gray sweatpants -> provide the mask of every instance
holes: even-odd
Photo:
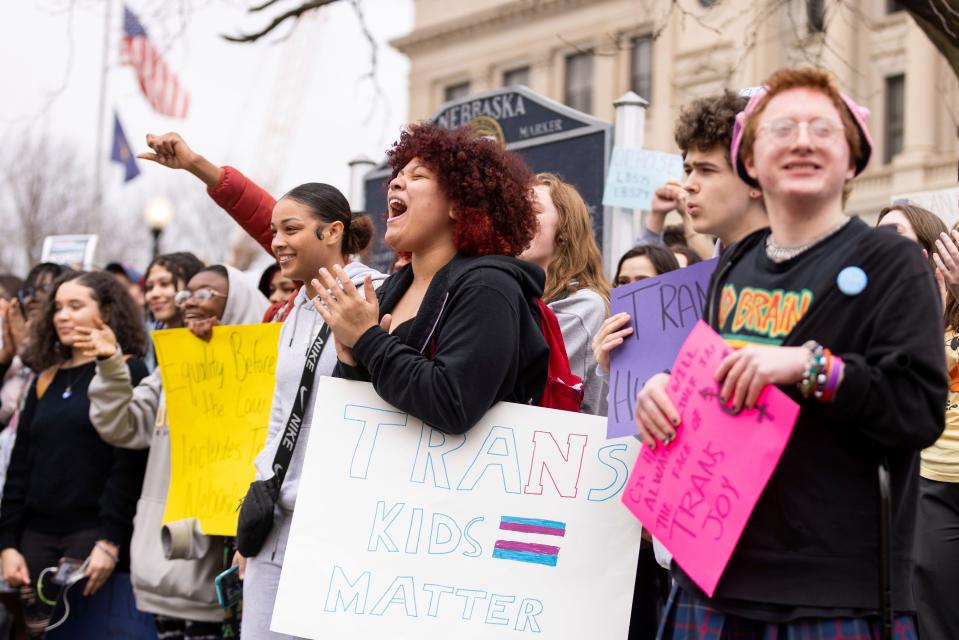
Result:
[[[247,559],[243,589],[243,608],[241,634],[242,640],[301,640],[295,637],[270,631],[270,624],[276,599],[280,575],[291,524],[292,512],[286,512],[276,508],[274,526],[258,555]]]

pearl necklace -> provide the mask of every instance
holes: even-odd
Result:
[[[771,233],[767,236],[765,249],[767,255],[773,262],[780,263],[794,258],[836,233],[841,229],[849,222],[850,218],[844,217],[843,221],[823,234],[806,243],[795,246],[783,246],[775,242]]]

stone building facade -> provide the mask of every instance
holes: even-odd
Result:
[[[410,119],[430,118],[446,100],[498,87],[521,83],[546,96],[612,122],[615,99],[632,89],[647,100],[646,147],[675,152],[671,130],[682,103],[721,90],[755,86],[779,66],[810,64],[826,67],[836,74],[847,93],[872,110],[870,127],[877,146],[869,169],[857,180],[848,211],[872,217],[896,194],[956,186],[959,151],[959,84],[949,66],[910,17],[891,0],[852,0],[841,4],[824,0],[773,0],[761,3],[730,0],[472,0],[415,0],[416,15],[413,32],[391,43],[410,58]]]

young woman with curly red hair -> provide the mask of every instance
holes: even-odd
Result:
[[[319,295],[313,302],[333,331],[340,361],[337,371],[341,377],[370,381],[383,399],[447,433],[466,433],[498,400],[527,403],[541,395],[546,381],[548,350],[540,329],[534,300],[542,296],[545,277],[541,267],[514,258],[529,245],[537,227],[530,192],[533,177],[523,161],[491,141],[479,138],[467,129],[448,131],[426,122],[409,126],[388,154],[393,173],[389,186],[386,241],[395,251],[412,255],[410,264],[397,271],[375,293],[367,281],[365,299],[336,266],[332,273],[323,268],[313,284]]]

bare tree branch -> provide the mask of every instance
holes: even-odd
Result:
[[[702,16],[697,13],[686,10],[679,2],[678,0],[672,0],[671,5],[679,10],[683,19],[689,18],[705,29],[711,31],[718,36],[724,36],[723,32],[717,28],[707,23]]]
[[[291,19],[299,19],[299,17],[308,12],[338,1],[339,0],[308,0],[298,6],[283,13],[274,18],[269,24],[262,29],[256,32],[246,34],[232,35],[221,34],[221,37],[231,42],[244,43],[254,42],[258,40],[271,32],[284,22]],[[261,5],[258,10],[268,7],[273,2],[269,2],[265,5]]]
[[[910,14],[917,24],[946,59],[956,76],[959,77],[959,0],[901,0],[899,4]]]
[[[249,8],[249,12],[253,13],[262,11],[267,8],[275,4],[280,0],[266,0],[265,2],[259,5],[253,6]]]
[[[359,0],[349,0],[355,12],[361,32],[368,42],[370,49],[370,67],[368,72],[359,78],[359,82],[369,80],[373,88],[375,100],[371,101],[370,109],[363,121],[364,124],[368,124],[374,115],[378,102],[388,104],[385,94],[379,81],[377,76],[378,66],[378,47],[375,39],[368,27]],[[387,106],[387,116],[389,114]]]
[[[584,54],[596,56],[611,56],[616,55],[615,52],[607,53],[598,52],[592,47],[584,48],[574,43],[566,38],[561,34],[555,34],[558,40],[578,54]]]
[[[48,139],[31,136],[25,131],[10,136],[11,147],[0,159],[0,181],[4,186],[0,200],[0,219],[6,228],[16,230],[20,240],[4,243],[3,252],[6,263],[26,267],[38,261],[44,236],[54,233],[84,232],[90,217],[89,180],[85,169],[78,159],[75,148],[58,144],[54,145]]]

